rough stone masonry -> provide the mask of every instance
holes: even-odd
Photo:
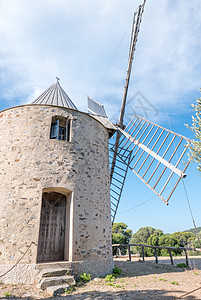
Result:
[[[66,216],[66,222],[64,252],[64,260],[72,262],[73,267],[78,273],[87,272],[94,276],[104,275],[111,272],[113,267],[111,240],[110,197],[108,143],[108,133],[102,124],[87,114],[73,109],[48,105],[24,105],[0,111],[0,275],[14,266],[27,250],[26,256],[7,274],[0,280],[8,283],[33,282],[37,276],[37,267],[36,269],[41,216],[42,198],[44,192],[55,192],[65,195],[68,202]],[[71,121],[70,133],[71,137],[70,141],[54,139],[50,139],[51,121],[56,116],[66,118]],[[29,250],[26,249],[33,242]]]

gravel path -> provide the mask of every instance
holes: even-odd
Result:
[[[5,292],[13,294],[8,298],[14,300],[21,299],[26,300],[37,299],[80,300],[89,300],[93,299],[97,300],[102,299],[107,300],[112,299],[119,300],[126,299],[130,300],[137,299],[172,300],[194,289],[201,287],[201,257],[190,258],[191,268],[185,269],[174,266],[171,266],[169,259],[163,257],[159,259],[159,264],[155,264],[154,259],[148,257],[144,263],[135,259],[131,262],[121,259],[115,259],[115,264],[117,267],[123,269],[121,275],[112,282],[108,282],[103,278],[97,278],[77,288],[72,294],[68,295],[58,296],[54,298],[49,297],[46,292],[37,290],[34,286],[28,285],[0,285],[0,299],[6,299]],[[197,300],[201,300],[201,289],[181,299]],[[185,262],[185,258],[174,258],[175,265],[181,262]]]

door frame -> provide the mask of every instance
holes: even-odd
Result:
[[[38,242],[39,240],[39,236],[40,226],[42,207],[42,201],[43,193],[49,193],[54,192],[62,194],[66,197],[66,213],[65,228],[64,247],[64,260],[61,261],[72,261],[72,246],[73,234],[72,236],[73,228],[73,204],[72,206],[73,198],[73,192],[65,188],[59,187],[48,187],[50,188],[46,188],[42,189],[41,200],[41,206],[39,222],[38,233]]]

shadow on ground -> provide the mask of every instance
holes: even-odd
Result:
[[[97,279],[80,287],[73,293],[66,296],[48,297],[45,291],[42,295],[30,285],[26,287],[22,293],[19,286],[15,285],[0,286],[1,290],[0,300],[4,299],[21,300],[49,299],[62,300],[93,300],[91,299],[98,300],[102,299],[107,300],[113,299],[116,300],[134,300],[132,299],[143,300],[172,300],[184,294],[188,291],[193,290],[193,286],[191,286],[192,280],[185,285],[185,279],[189,280],[190,277],[195,276],[192,272],[185,274],[186,268],[179,268],[175,266],[163,264],[156,264],[152,262],[144,261],[146,262],[126,261],[115,261],[114,263],[118,268],[122,269],[122,272],[116,280],[115,284],[116,288],[109,287],[104,279]],[[179,279],[179,274],[183,276],[178,280],[181,285],[172,287],[168,286],[166,288],[158,284],[167,284],[159,280],[164,277],[169,285],[171,280],[177,280],[177,276]],[[195,293],[181,299],[186,299],[190,300],[201,299],[198,295],[196,298],[197,293]],[[14,296],[6,297],[1,296],[9,291]],[[142,277],[147,275],[157,275],[155,276],[147,276],[147,282],[144,277]],[[199,277],[195,277],[196,283]],[[165,276],[158,276],[163,274]],[[139,285],[137,284],[139,279]],[[23,295],[20,298],[19,295]]]
[[[145,276],[143,275],[158,274],[170,273],[172,272],[177,273],[183,272],[187,269],[189,270],[190,268],[180,268],[175,266],[162,264],[155,264],[151,262],[140,262],[120,261],[114,261],[114,265],[121,269],[122,269],[122,274],[121,272],[120,277]]]
[[[184,292],[179,290],[174,291],[156,290],[142,290],[144,291],[137,290],[133,290],[131,291],[115,291],[99,292],[95,291],[87,292],[81,292],[78,294],[71,295],[65,296],[61,296],[45,298],[40,298],[44,300],[49,300],[53,299],[58,300],[66,300],[64,299],[71,300],[98,300],[102,299],[107,300],[131,300],[135,299],[140,300],[152,300],[150,299],[157,300],[169,300],[178,299],[174,296],[166,295],[172,293],[172,294],[179,293],[176,295],[180,295],[184,294]],[[36,298],[30,297],[21,297],[23,298],[15,297],[8,297],[10,298],[2,297],[4,298],[0,298],[0,299],[21,300],[33,300]],[[193,296],[189,296],[184,299],[193,300],[198,299]]]

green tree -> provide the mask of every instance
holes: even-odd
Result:
[[[181,247],[183,246],[179,240],[175,238],[168,234],[164,234],[159,237],[158,245],[160,246],[167,247]],[[161,249],[161,255],[163,256],[167,256],[169,255],[169,251],[166,249]],[[175,255],[181,255],[182,251],[183,250],[172,250],[172,254]]]
[[[126,228],[129,226],[125,224],[126,223],[114,223],[112,226],[112,244],[129,244],[130,239],[132,235],[132,230]],[[124,247],[120,247],[120,248],[122,254],[126,254],[126,250],[128,250]],[[113,248],[113,255],[116,255],[117,253],[117,247]]]
[[[163,234],[162,230],[153,228],[151,227],[143,227],[141,228],[135,233],[133,235],[130,243],[137,244],[146,244],[148,239],[152,234],[156,234],[159,235],[159,234]]]
[[[186,124],[187,128],[191,129],[194,132],[196,140],[192,140],[191,144],[189,146],[190,152],[189,157],[190,155],[190,161],[198,163],[198,165],[197,169],[201,172],[201,98],[199,98],[197,99],[197,103],[196,105],[192,104],[193,109],[195,112],[195,116],[192,116],[192,126],[190,126]]]
[[[196,239],[196,235],[194,233],[190,232],[177,232],[173,233],[169,236],[175,239],[179,240],[179,241],[182,245],[184,247],[190,246],[192,242]]]
[[[116,234],[112,234],[112,244],[125,244],[125,239],[124,235],[119,233],[114,233]]]
[[[201,227],[199,227],[193,228],[195,227],[191,228],[187,230],[184,231],[187,232],[191,232],[195,234],[198,234],[196,233],[201,231]]]
[[[159,237],[164,234],[161,232],[157,232],[159,233],[155,233],[150,236],[147,241],[147,245],[154,246],[159,246]],[[147,256],[154,256],[155,254],[155,249],[149,248],[147,248],[146,253],[147,251]],[[157,253],[159,257],[161,253],[160,249],[157,249]]]
[[[135,233],[133,235],[130,242],[132,244],[147,244],[147,242],[150,236],[156,234],[158,236],[162,234],[163,234],[162,230],[153,228],[151,227],[142,227]],[[132,252],[135,253],[139,252],[139,250],[141,255],[141,247],[132,247]],[[149,248],[145,248],[145,255],[148,255],[152,253],[146,249],[148,249]]]
[[[197,248],[201,248],[201,241],[200,243],[201,239],[201,231],[199,231],[196,236],[195,240],[193,242],[193,247]],[[200,252],[197,254],[200,255]]]
[[[127,229],[128,226],[124,223],[120,222],[121,223],[113,223],[112,228],[112,233],[123,233],[125,229]]]
[[[128,244],[129,244],[130,240],[132,236],[132,230],[128,229],[127,228],[124,232],[125,239],[125,243]]]

